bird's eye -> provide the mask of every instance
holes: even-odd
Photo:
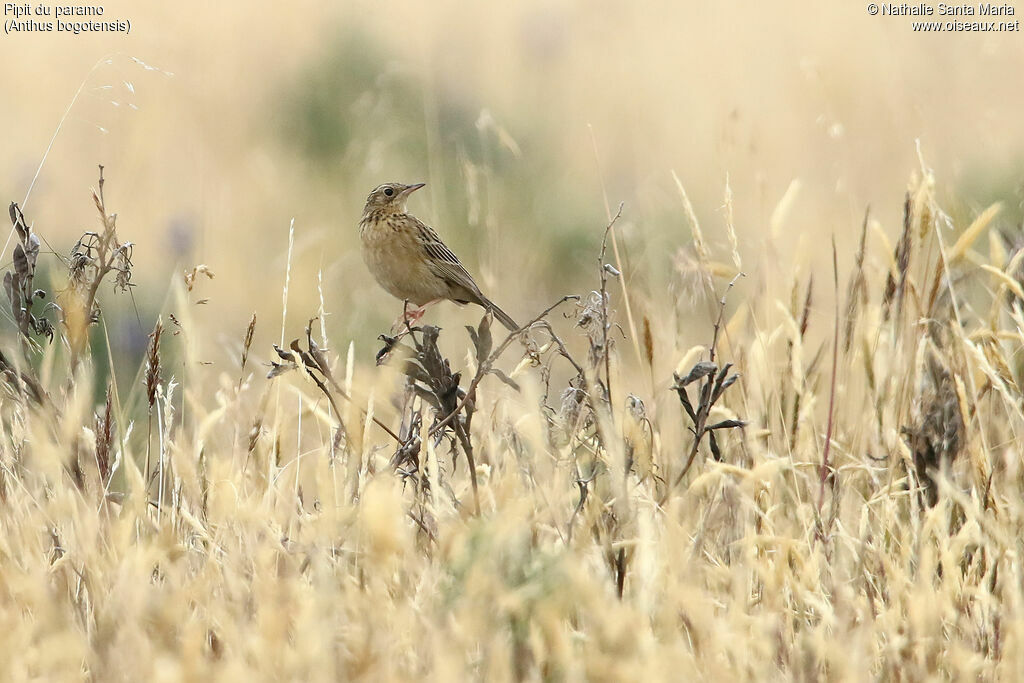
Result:
[[[391,188],[385,188],[383,191],[385,195],[389,197],[393,195],[394,193],[393,189]]]

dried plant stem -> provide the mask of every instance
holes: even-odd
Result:
[[[145,493],[148,498],[149,489],[151,482],[150,470],[151,466],[152,444],[153,420],[152,410],[150,410],[147,420],[147,435],[146,454],[144,474]]]
[[[313,375],[314,380],[318,386],[327,396],[339,420],[339,426],[343,428],[341,424],[341,414],[325,384]],[[398,443],[403,443],[402,439],[389,427],[375,416],[371,416],[372,422],[378,426]],[[328,377],[331,386],[342,398],[351,403],[353,400],[350,394],[332,377]],[[364,417],[368,415],[368,411],[361,409],[362,413]]]
[[[295,224],[294,216],[290,221],[288,236],[288,245],[286,257],[286,269],[285,278],[282,291],[282,320],[280,340],[280,346],[284,347],[288,305],[288,298],[290,282],[291,265],[294,242]],[[273,433],[278,434],[281,417],[281,390],[279,384],[275,393],[274,424]],[[268,464],[269,467],[273,466]]]
[[[610,324],[608,313],[608,305],[607,282],[609,272],[604,261],[609,237],[613,230],[615,224],[621,217],[624,204],[620,203],[616,214],[610,218],[605,230],[598,259],[600,282],[602,341],[606,388],[608,398],[608,412],[612,414],[612,392],[610,370],[610,351],[608,347],[608,335]],[[616,272],[621,279],[621,268]]]
[[[456,433],[462,446],[467,459],[467,463],[470,475],[471,486],[473,493],[475,514],[479,515],[481,510],[480,506],[478,484],[474,455],[470,437],[465,428],[461,422],[455,421],[455,427]]]
[[[104,186],[104,165],[99,165],[99,178],[97,188],[93,193],[93,201],[100,215],[102,226],[101,232],[85,232],[74,247],[69,265],[71,282],[82,295],[71,305],[79,309],[80,320],[73,316],[69,319],[65,310],[64,324],[71,341],[71,369],[75,370],[88,349],[89,329],[98,317],[97,295],[101,285],[110,273],[116,272],[115,286],[125,291],[131,291],[131,258],[133,246],[130,242],[121,244],[118,239],[116,225],[118,215],[109,213],[105,203]]]
[[[295,231],[295,220],[293,217],[290,221],[288,236],[288,245],[286,259],[286,268],[285,279],[282,292],[282,324],[280,342],[280,346],[284,346],[287,315],[290,280]]]
[[[633,315],[628,286],[626,282],[626,271],[623,264],[614,230],[611,230],[611,241],[617,269],[619,273],[627,319],[630,330],[630,337],[638,362],[641,362],[641,352],[639,342],[638,328]],[[610,205],[603,175],[596,137],[592,126],[588,124],[596,164],[601,183],[602,195],[607,220],[612,224],[620,217],[623,207],[621,202],[618,208],[618,214],[613,218],[610,209]]]
[[[677,377],[675,388],[694,425],[689,429],[693,434],[693,439],[689,453],[683,467],[666,490],[658,503],[663,505],[682,481],[694,463],[700,445],[706,435],[710,440],[713,453],[717,455],[713,432],[717,429],[743,426],[743,422],[730,420],[710,426],[707,423],[712,407],[723,391],[737,379],[738,375],[727,377],[731,363],[720,369],[715,365],[718,341],[722,327],[727,296],[738,279],[745,275],[741,272],[734,276],[727,286],[718,303],[718,313],[714,324],[712,340],[709,349],[709,360],[706,365],[700,363],[690,372],[693,378],[702,380],[697,408],[693,409],[686,392],[686,383],[692,380],[688,378],[681,380]]]
[[[165,483],[165,468],[166,464],[165,443],[165,432],[164,428],[161,401],[158,393],[158,399],[156,409],[157,427],[158,449],[157,453],[158,457],[157,468],[158,473],[157,480],[158,489],[157,496],[157,521],[159,524],[162,518]]]
[[[429,436],[434,436],[449,424],[465,407],[468,402],[473,399],[478,385],[492,365],[504,352],[515,338],[551,313],[556,308],[567,301],[580,299],[577,295],[566,295],[550,306],[529,322],[510,334],[506,338],[479,367],[464,396],[454,409],[446,416],[429,430]]]
[[[838,360],[839,336],[839,300],[837,255],[835,239],[833,234],[832,241],[833,268],[835,301],[834,312],[834,332],[829,404],[825,440],[822,456],[822,462],[820,472],[818,504],[817,506],[819,519],[824,500],[826,482],[829,470],[829,461],[834,425],[834,418]]]

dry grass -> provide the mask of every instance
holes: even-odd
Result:
[[[866,216],[852,272],[827,273],[835,295],[781,271],[794,296],[780,303],[768,292],[719,304],[736,269],[718,262],[689,211],[696,240],[680,261],[708,315],[705,347],[677,349],[673,303],[631,286],[619,258],[594,273],[595,291],[538,317],[524,334],[494,339],[487,318],[467,336],[452,328],[441,335],[465,352],[445,358],[433,327],[386,339],[382,368],[322,346],[312,320],[303,339],[278,350],[271,379],[256,362],[255,314],[245,330],[206,329],[193,321],[198,271],[171,286],[166,327],[157,321],[145,362],[134,378],[104,377],[102,320],[95,294],[120,248],[113,215],[96,193],[103,224],[93,267],[72,269],[68,281],[90,301],[75,317],[39,306],[14,313],[19,335],[0,357],[3,394],[0,400],[0,656],[9,679],[400,679],[791,680],[1011,678],[1024,668],[1024,578],[1020,563],[1024,492],[1021,452],[1022,253],[997,233],[992,208],[956,234],[934,196],[934,178],[923,164],[910,183],[903,226],[889,231]],[[202,372],[192,339],[231,334],[237,370]],[[283,340],[297,335],[287,317],[323,315],[322,295],[285,290]],[[636,341],[617,323],[624,293],[637,305]],[[740,264],[736,236],[723,260]]]

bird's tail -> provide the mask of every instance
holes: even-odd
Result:
[[[489,309],[498,320],[511,331],[515,331],[519,329],[519,325],[506,313],[493,302],[485,297],[482,297],[484,305],[487,309]]]

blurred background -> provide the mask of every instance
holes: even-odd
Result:
[[[608,215],[625,202],[618,237],[635,315],[651,315],[657,335],[678,335],[680,349],[708,341],[707,305],[695,305],[686,265],[692,230],[679,187],[685,187],[713,258],[735,268],[725,225],[732,220],[746,278],[737,285],[736,300],[757,292],[788,300],[795,281],[815,272],[823,283],[831,281],[830,235],[837,238],[843,282],[869,205],[875,226],[869,258],[883,264],[898,234],[907,180],[925,161],[938,178],[938,193],[958,228],[995,199],[1005,202],[999,225],[1007,235],[1019,230],[1024,143],[1021,33],[923,35],[911,31],[909,18],[873,17],[857,2],[455,2],[107,3],[103,19],[130,18],[131,34],[24,34],[0,36],[0,127],[0,196],[22,203],[45,156],[24,212],[54,249],[66,256],[81,233],[98,225],[89,190],[105,165],[107,205],[117,213],[121,240],[135,242],[134,300],[105,288],[100,297],[115,353],[136,368],[156,316],[179,310],[168,286],[197,264],[207,264],[216,279],[200,279],[190,296],[192,319],[206,331],[195,339],[202,359],[230,368],[252,312],[258,315],[256,348],[264,357],[271,341],[279,341],[290,224],[295,221],[286,338],[297,337],[324,300],[328,334],[338,352],[354,340],[358,363],[372,363],[373,350],[402,307],[371,281],[359,255],[357,225],[366,194],[381,181],[427,182],[409,208],[437,228],[492,298],[519,320],[528,319],[562,295],[597,289],[596,257]],[[426,318],[452,329],[479,319],[479,311],[442,304]],[[52,288],[63,286],[62,265],[49,259]],[[830,322],[831,305],[813,313]]]

